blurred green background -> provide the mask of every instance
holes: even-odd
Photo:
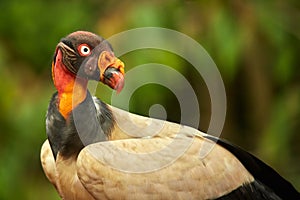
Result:
[[[300,4],[299,0],[249,1],[240,0],[224,1],[127,1],[75,0],[71,1],[21,0],[1,1],[0,2],[1,11],[0,16],[0,112],[0,159],[0,199],[59,199],[55,190],[45,177],[40,166],[39,153],[41,145],[46,138],[45,127],[45,114],[51,94],[55,91],[51,78],[51,62],[55,47],[60,38],[73,31],[82,29],[92,31],[107,38],[119,32],[138,27],[155,26],[170,28],[184,33],[196,40],[206,49],[218,66],[225,84],[227,95],[227,115],[224,129],[221,137],[225,138],[253,153],[273,167],[300,190],[300,76]],[[198,96],[201,110],[201,120],[198,129],[207,131],[210,115],[210,101],[207,89],[201,77],[183,60],[172,54],[155,50],[145,50],[131,53],[120,58],[125,62],[127,70],[140,64],[152,62],[162,63],[173,67],[181,73],[189,80]],[[179,121],[180,117],[178,103],[170,91],[163,87],[147,85],[136,91],[132,98],[130,108],[134,112],[146,115],[151,104],[159,103],[166,106],[169,121]],[[109,102],[110,91],[107,87],[102,90],[97,89],[98,96]]]

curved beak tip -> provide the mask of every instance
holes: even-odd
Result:
[[[107,85],[113,89],[117,91],[117,93],[120,93],[124,86],[124,76],[123,72],[118,69],[119,68],[112,67],[108,67],[103,74],[102,82]]]
[[[117,83],[116,87],[115,88],[115,89],[117,92],[118,95],[122,90],[124,87],[124,76],[122,76]]]

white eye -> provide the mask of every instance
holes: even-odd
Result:
[[[78,51],[81,56],[86,56],[90,55],[91,51],[89,46],[86,44],[82,44],[78,46]]]

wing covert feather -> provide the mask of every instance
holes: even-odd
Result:
[[[155,199],[170,199],[179,198],[192,199],[200,197],[204,199],[216,198],[225,194],[239,187],[243,183],[249,183],[253,181],[253,178],[244,167],[232,154],[222,147],[215,145],[214,147],[206,157],[200,159],[199,154],[201,147],[205,147],[204,143],[211,143],[211,141],[199,136],[191,138],[188,134],[180,134],[181,137],[176,137],[172,140],[178,140],[178,149],[183,147],[179,145],[191,141],[190,145],[178,156],[174,158],[173,154],[177,153],[172,146],[170,149],[169,138],[132,139],[97,143],[88,146],[82,150],[78,157],[77,164],[79,178],[87,190],[97,199],[109,198],[110,199],[144,199],[148,198]],[[168,164],[164,163],[163,160],[168,160]],[[154,170],[143,170],[140,169],[153,169]],[[142,156],[147,154],[151,156]],[[146,166],[152,165],[150,168]]]

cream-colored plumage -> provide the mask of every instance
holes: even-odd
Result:
[[[48,141],[43,144],[41,155],[42,165],[48,178],[57,188],[61,196],[65,199],[92,199],[90,194],[96,199],[209,199],[221,196],[239,187],[243,183],[251,183],[254,179],[237,158],[224,148],[203,137],[204,133],[192,128],[173,123],[132,114],[114,107],[110,107],[116,121],[115,128],[111,134],[110,141],[97,143],[85,147],[76,158],[65,160],[58,155],[55,163]],[[207,150],[208,154],[202,158],[199,153]],[[124,129],[124,123],[131,126]],[[157,131],[152,135],[151,130]],[[153,127],[148,130],[148,126]],[[214,145],[212,149],[209,148]]]
[[[48,179],[55,187],[57,190],[57,185],[56,183],[57,179],[56,172],[56,168],[55,159],[54,159],[52,151],[48,140],[46,140],[43,144],[41,150],[40,158],[42,166],[46,176]]]

